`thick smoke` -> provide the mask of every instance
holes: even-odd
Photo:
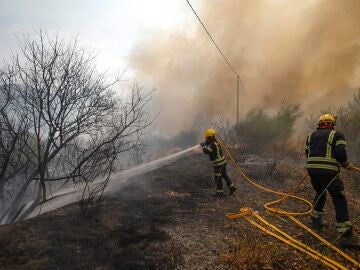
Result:
[[[317,112],[321,109],[339,105],[349,100],[354,92],[354,88],[360,85],[359,68],[360,58],[360,0],[339,1],[335,0],[306,0],[302,1],[274,0],[216,0],[202,2],[204,6],[194,5],[213,36],[240,74],[244,85],[241,96],[241,112],[243,116],[250,108],[259,107],[274,111],[282,103],[300,103],[305,113]],[[210,121],[219,114],[234,119],[236,108],[236,79],[207,37],[194,17],[189,22],[167,33],[158,33],[138,44],[131,55],[131,60],[139,78],[145,79],[158,89],[154,103],[154,111],[161,111],[159,122],[160,128],[170,135],[196,126],[203,120]],[[189,17],[193,15],[189,8]]]

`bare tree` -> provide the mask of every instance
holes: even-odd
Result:
[[[129,152],[129,156],[128,161],[129,159],[128,165],[129,167],[136,166],[137,166],[143,163],[144,161],[145,156],[146,152],[145,147],[144,145],[139,145],[139,146],[134,148]]]
[[[12,102],[13,106],[25,116],[28,127],[27,131],[33,139],[25,141],[27,150],[31,153],[35,167],[26,177],[26,181],[19,191],[10,210],[6,214],[7,221],[12,221],[18,218],[18,211],[26,191],[31,182],[38,181],[39,185],[38,197],[28,211],[47,198],[46,182],[64,181],[83,182],[88,183],[99,177],[106,177],[100,189],[100,195],[105,187],[113,169],[113,163],[118,155],[139,145],[146,128],[152,123],[146,106],[151,99],[151,93],[146,93],[135,83],[127,98],[118,98],[112,88],[119,80],[108,82],[107,74],[98,73],[93,63],[94,56],[85,49],[80,47],[75,39],[67,44],[56,36],[52,39],[48,34],[39,31],[36,39],[25,38],[20,42],[21,56],[14,57],[12,64],[2,73],[7,74],[9,69],[14,70],[11,85],[16,86],[11,89],[16,97]]]
[[[337,125],[340,131],[344,133],[347,141],[349,145],[348,149],[348,153],[351,159],[355,162],[360,162],[360,140],[359,135],[360,129],[360,125],[359,121],[360,117],[360,88],[357,93],[353,95],[353,99],[345,106],[341,106],[336,113],[338,117]]]
[[[5,204],[5,187],[7,182],[20,174],[24,174],[28,171],[30,163],[32,159],[28,154],[29,154],[26,150],[26,143],[29,139],[29,135],[27,131],[28,127],[28,122],[25,115],[20,112],[12,105],[15,98],[13,89],[18,86],[12,84],[15,73],[13,69],[9,68],[6,73],[1,71],[0,78],[0,155],[0,197],[3,208]]]

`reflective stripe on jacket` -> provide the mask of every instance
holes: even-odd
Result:
[[[204,153],[209,155],[211,161],[213,166],[218,166],[222,165],[226,163],[226,160],[222,150],[219,144],[215,141],[207,141],[202,145],[203,151]]]
[[[339,166],[347,162],[347,157],[345,148],[346,146],[346,141],[343,134],[337,131],[330,129],[318,129],[307,137],[305,151],[307,158],[307,162],[306,167],[310,173],[318,173],[335,174],[339,172]]]

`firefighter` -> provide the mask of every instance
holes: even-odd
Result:
[[[216,197],[224,197],[224,192],[222,179],[223,177],[229,189],[229,195],[232,195],[236,190],[236,188],[230,179],[227,173],[226,166],[226,160],[223,153],[221,148],[216,138],[216,131],[213,129],[207,129],[204,134],[205,142],[201,144],[204,154],[209,155],[211,161],[214,169],[214,173],[216,185],[216,190],[213,195]]]
[[[311,227],[316,230],[322,230],[327,227],[322,221],[322,217],[324,213],[324,207],[326,200],[326,191],[328,191],[332,199],[336,215],[336,229],[340,236],[339,243],[342,247],[353,247],[360,248],[360,241],[353,235],[353,229],[352,224],[349,219],[348,206],[344,191],[344,185],[339,176],[340,170],[340,166],[349,170],[353,169],[352,163],[347,159],[346,146],[346,141],[344,135],[338,131],[334,130],[336,122],[336,116],[329,114],[324,114],[319,118],[317,130],[313,132],[307,137],[305,151],[307,159],[306,167],[311,179],[311,183],[316,193],[313,204],[314,208],[311,214]]]

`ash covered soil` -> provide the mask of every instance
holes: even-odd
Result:
[[[253,269],[326,269],[322,264],[262,233],[244,220],[228,221],[225,217],[226,213],[237,211],[242,207],[252,207],[269,220],[297,238],[342,263],[350,269],[357,269],[330,250],[324,247],[305,232],[285,219],[266,215],[263,210],[263,203],[276,199],[273,195],[258,191],[242,180],[228,164],[229,173],[238,188],[235,196],[228,196],[222,199],[212,199],[213,184],[212,168],[206,156],[201,154],[195,154],[141,176],[130,179],[123,189],[112,196],[104,198],[97,212],[85,217],[80,215],[79,204],[72,204],[29,220],[14,224],[0,226],[0,269],[92,269],[101,270],[124,269]],[[359,195],[360,191],[352,176],[344,175],[350,210],[354,218],[360,216]],[[281,180],[259,180],[266,186],[285,191],[293,188],[303,172],[301,169],[295,170],[289,169],[290,173]],[[336,239],[333,208],[328,197],[327,207],[328,211],[327,218],[330,228],[323,236],[332,241]],[[313,192],[307,180],[298,193],[305,198],[312,199]],[[261,174],[257,165],[246,166],[247,171],[255,177]],[[302,207],[289,200],[285,208],[298,210]],[[360,258],[360,251],[347,251],[354,258]],[[360,227],[360,223],[355,220],[355,226]],[[307,217],[301,220],[307,225]]]

